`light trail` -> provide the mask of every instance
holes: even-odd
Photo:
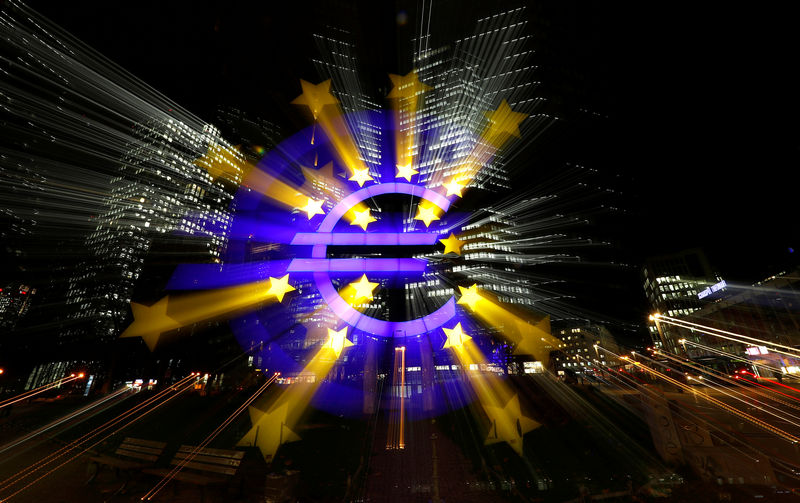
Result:
[[[404,425],[405,415],[405,366],[406,346],[394,348],[394,353],[392,377],[392,396],[386,446],[386,450],[405,449]]]
[[[776,390],[757,382],[753,381],[749,381],[750,383],[755,385],[766,389],[772,393],[776,393],[797,401],[800,401],[797,397],[794,397],[786,393]],[[735,379],[742,380],[740,377],[735,377]],[[791,405],[791,407],[799,409],[798,407]],[[757,375],[755,379],[758,379]],[[777,401],[781,401],[776,399],[775,399]],[[784,401],[780,403],[785,403]]]
[[[256,305],[262,305],[282,301],[284,294],[295,289],[288,282],[288,275],[281,278],[275,278],[229,287],[164,297],[149,307],[136,303],[131,303],[134,320],[121,334],[120,338],[141,337],[152,352],[156,348],[163,333],[204,320],[233,316]]]
[[[724,389],[717,385],[711,383],[704,379],[691,376],[689,373],[685,373],[687,380],[692,380],[699,384],[703,384],[719,393],[735,400],[741,402],[747,406],[753,407],[763,412],[776,418],[787,422],[795,426],[800,427],[800,423],[795,422],[772,411],[778,411],[781,413],[800,421],[800,417],[794,415],[784,411],[772,405],[759,400],[754,397],[750,397],[743,393],[737,392],[729,393]],[[639,355],[655,363],[662,365],[661,363],[643,356]],[[767,397],[786,405],[790,405],[771,397]],[[676,359],[675,362],[683,363]]]
[[[320,126],[339,159],[351,175],[361,172],[369,172],[368,168],[362,159],[340,107],[339,102],[330,91],[331,80],[324,81],[318,84],[313,84],[301,79],[302,94],[291,103],[308,107],[315,123]],[[362,181],[359,185],[363,185]]]
[[[64,417],[50,423],[34,431],[29,433],[18,439],[0,447],[0,455],[7,451],[57,427],[101,405],[129,391],[129,388],[126,386],[79,409]]]
[[[83,378],[84,374],[70,374],[70,376],[65,377],[53,382],[23,393],[0,402],[0,409],[27,399],[42,393],[51,389],[59,387],[64,384]]]
[[[672,400],[677,407],[669,409],[673,415],[689,423],[697,422],[705,425],[709,432],[714,431],[718,433],[722,441],[741,455],[756,463],[766,459],[772,460],[774,469],[779,472],[795,479],[799,479],[800,466],[781,458],[773,453],[768,453],[754,446],[745,439],[739,437],[729,425],[724,429],[720,427],[718,423],[704,413],[694,409],[687,404]],[[645,385],[640,385],[627,378],[632,383],[627,385],[622,378],[623,374],[633,377],[630,373],[622,371],[618,375],[609,367],[596,362],[600,366],[607,368],[608,374],[628,389],[637,392],[642,396],[648,395],[656,399],[664,399],[657,391]],[[756,458],[741,449],[747,449],[761,456],[762,459]],[[624,401],[620,401],[616,396],[611,397],[623,405],[627,405]],[[644,408],[649,406],[643,403]],[[741,444],[741,448],[736,445]]]
[[[741,389],[748,389],[742,382],[739,376],[730,376],[713,369],[707,367],[690,361],[685,361],[677,357],[658,350],[652,350],[654,354],[663,356],[675,362],[689,367],[727,383],[732,384]],[[794,409],[800,410],[798,406],[782,400],[757,389],[748,388],[761,396],[777,402]],[[793,397],[784,393],[774,392],[792,398],[793,400],[800,401],[800,399]],[[769,390],[767,386],[758,385]],[[800,420],[800,416],[795,418]]]
[[[518,395],[510,385],[489,368],[486,357],[468,334],[464,333],[460,323],[451,329],[444,329],[447,339],[443,347],[452,350],[464,375],[475,394],[490,424],[485,444],[505,442],[519,455],[523,457],[523,448],[524,434],[539,427],[541,424],[523,415]]]
[[[71,442],[57,451],[23,469],[0,483],[0,491],[4,491],[20,483],[72,451],[79,448],[82,444],[113,427],[163,397],[173,390],[175,393],[121,427],[116,429],[91,445],[82,449],[79,453],[46,472],[13,493],[0,499],[0,502],[6,501],[28,488],[40,480],[49,475],[126,427],[162,406],[189,389],[193,387],[192,379],[196,377],[195,373],[191,374],[138,405]]]
[[[106,425],[112,426],[129,415],[146,406],[165,395],[175,387],[189,382],[194,375],[190,375],[173,385],[118,416],[115,418],[87,433],[58,450],[31,465],[0,483],[0,491],[15,483],[15,479],[23,478],[28,476],[29,472],[37,470],[42,466],[49,464],[59,457],[72,450],[81,443],[96,435],[97,430]]]
[[[674,385],[695,395],[701,396],[708,401],[759,427],[776,435],[793,444],[800,443],[800,438],[770,424],[753,416],[728,405],[721,401],[711,396],[651,368],[627,356],[618,355],[604,348],[599,348],[623,360],[628,361],[639,368]]]
[[[341,356],[344,349],[352,344],[346,337],[347,326],[338,332],[328,328],[328,339],[318,349],[299,374],[303,376],[313,376],[313,380],[293,383],[285,388],[265,410],[250,406],[252,428],[236,444],[242,446],[257,446],[265,460],[269,462],[282,444],[300,439],[292,430],[298,422],[319,387]]]
[[[782,374],[782,370],[778,368],[756,362],[743,357],[708,346],[696,342],[690,341],[687,339],[682,339],[678,342],[682,344],[687,344],[698,347],[706,351],[712,352],[719,355],[728,357],[737,361],[751,365],[781,374]]]
[[[776,385],[789,389],[790,389],[796,392],[800,392],[800,389],[794,388],[779,382],[773,381],[769,381]]]
[[[776,463],[787,466],[780,471],[794,478],[800,479],[794,468],[800,468],[771,454],[766,453],[735,435],[735,431],[731,429],[725,430],[718,426],[712,419],[701,412],[690,410],[687,405],[677,401],[672,401],[677,407],[670,410],[673,415],[689,423],[698,422],[704,424],[708,430],[717,432],[723,442],[743,456],[757,463],[759,459],[754,457],[735,445],[737,443],[767,459],[773,459]],[[625,382],[623,374],[633,377],[630,373],[622,371],[618,375],[611,367],[605,366],[609,375],[618,381],[622,382],[622,386],[640,394],[640,396],[649,396],[655,399],[665,398],[655,390],[645,385],[638,384],[628,377],[629,384]],[[618,401],[623,405],[628,405],[623,401]],[[650,407],[646,403],[643,407]]]
[[[200,451],[206,447],[234,420],[273,383],[279,374],[275,372],[265,383],[227,418],[192,451],[152,488],[145,495],[140,498],[141,501],[147,501],[151,500],[185,467],[198,455]]]
[[[746,344],[751,344],[756,343],[768,347],[776,352],[790,356],[796,357],[800,357],[800,350],[792,347],[765,340],[754,338],[715,328],[659,314],[653,316],[656,321],[663,321],[672,325],[690,329],[694,329],[706,334]],[[779,347],[785,350],[774,349]],[[748,339],[748,341],[744,341],[740,339]],[[788,350],[789,352],[783,351]]]

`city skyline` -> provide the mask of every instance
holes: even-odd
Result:
[[[3,139],[0,148],[0,260],[0,454],[0,500],[42,499],[40,479],[66,481],[66,499],[148,499],[191,498],[193,489],[248,501],[568,501],[599,497],[623,500],[789,499],[800,465],[795,446],[800,440],[800,334],[796,299],[800,275],[791,174],[799,153],[789,118],[797,108],[782,66],[764,62],[766,51],[779,60],[791,57],[789,35],[771,13],[591,4],[505,1],[493,5],[442,0],[203,6],[0,3]],[[75,460],[86,460],[88,482],[75,487]],[[35,439],[50,431],[61,447]]]

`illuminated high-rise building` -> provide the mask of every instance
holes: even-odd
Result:
[[[556,336],[562,343],[557,354],[553,357],[551,363],[556,371],[567,371],[585,373],[592,373],[600,371],[605,367],[619,365],[620,361],[614,354],[620,354],[621,350],[615,338],[607,328],[601,325],[592,324],[578,326],[559,330]]]
[[[686,321],[719,330],[730,332],[727,336],[714,337],[709,330],[675,326],[664,321],[660,322],[661,331],[667,338],[668,345],[681,347],[689,358],[701,358],[713,365],[722,360],[720,356],[735,354],[733,364],[740,367],[748,360],[754,362],[753,372],[763,376],[787,374],[800,374],[800,359],[791,352],[776,350],[779,346],[800,348],[800,317],[796,308],[796,293],[800,284],[799,269],[781,271],[749,286],[724,287],[725,283],[719,283],[699,293],[701,307],[693,312]]]
[[[699,296],[705,289],[721,282],[721,278],[713,271],[703,251],[699,249],[689,249],[681,252],[647,259],[642,270],[643,286],[652,312],[674,317],[686,316],[700,309],[703,304]],[[671,330],[662,324],[662,331],[661,335],[654,324],[649,328],[654,345],[674,352],[678,351],[673,339],[662,332]]]
[[[96,218],[96,227],[85,241],[92,258],[71,277],[66,302],[72,309],[69,321],[59,336],[59,345],[68,345],[81,341],[110,342],[127,326],[129,306],[147,254],[155,240],[165,240],[176,247],[185,261],[220,263],[227,241],[227,233],[232,219],[228,208],[236,186],[242,180],[241,165],[243,158],[233,147],[221,138],[218,130],[210,124],[199,131],[176,119],[167,119],[138,125],[134,134],[135,139],[121,160],[118,175],[112,179],[106,210]]]
[[[0,329],[7,333],[13,330],[20,319],[26,315],[30,309],[33,299],[36,294],[37,290],[28,285],[20,284],[12,284],[0,288]]]
[[[532,130],[550,121],[547,116],[535,113],[541,100],[532,94],[537,82],[532,78],[533,66],[530,60],[531,52],[523,14],[525,8],[517,8],[478,20],[473,33],[450,44],[430,48],[430,34],[414,41],[416,49],[413,63],[420,81],[433,89],[424,93],[424,106],[415,124],[418,135],[428,134],[426,153],[416,153],[420,179],[433,187],[440,186],[446,179],[472,169],[468,163],[470,152],[487,147],[479,135],[486,124],[485,112],[498,108],[502,100],[506,100],[514,111],[530,115],[524,128]],[[493,190],[509,189],[509,178],[505,170],[505,160],[501,150],[488,162],[483,162],[476,176],[472,177],[468,186]]]
[[[345,116],[345,121],[358,149],[359,159],[364,162],[369,169],[372,176],[377,176],[383,153],[380,125],[372,123],[363,112],[376,111],[382,109],[376,99],[372,97],[364,90],[360,75],[361,71],[355,52],[355,46],[351,40],[351,35],[345,30],[328,26],[323,33],[314,34],[314,39],[320,55],[312,60],[322,80],[331,79],[331,92],[336,97]]]

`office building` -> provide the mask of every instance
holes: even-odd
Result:
[[[506,100],[514,111],[529,115],[522,128],[523,136],[551,121],[548,117],[537,113],[541,99],[533,95],[537,83],[532,76],[534,67],[530,60],[532,52],[524,18],[524,8],[518,8],[480,19],[471,35],[439,47],[430,47],[428,37],[422,36],[414,42],[416,50],[413,63],[420,82],[433,88],[424,93],[424,107],[418,115],[414,127],[429,138],[425,150],[415,153],[421,180],[431,187],[441,186],[449,177],[473,171],[471,152],[493,150],[480,136],[486,122],[485,113],[498,107],[502,100]],[[509,188],[509,178],[506,172],[504,155],[502,149],[489,160],[481,159],[480,169],[467,186],[491,190],[505,190]]]
[[[648,258],[642,270],[643,287],[652,313],[658,313],[673,317],[687,316],[702,307],[701,292],[723,280],[713,271],[703,251],[699,249],[689,249],[677,253]],[[654,346],[676,352],[677,348],[666,333],[671,329],[662,326],[661,336],[656,326],[650,326],[649,330]]]
[[[559,330],[556,336],[562,342],[561,347],[551,359],[551,364],[556,372],[561,375],[565,371],[577,372],[587,374],[592,374],[601,371],[606,367],[615,367],[620,365],[620,361],[615,355],[619,355],[622,350],[614,337],[606,327],[596,324],[587,324],[580,326],[576,326]]]
[[[725,360],[724,355],[733,355],[734,365],[741,366],[749,361],[757,364],[752,367],[755,372],[768,377],[778,374],[800,374],[800,357],[791,355],[796,352],[788,348],[800,348],[800,317],[798,311],[797,291],[800,286],[800,269],[781,272],[748,286],[726,285],[727,287],[704,297],[700,308],[692,312],[686,321],[729,332],[718,337],[706,330],[677,327],[661,322],[661,327],[672,343],[680,346],[688,357],[709,360]]]
[[[12,284],[0,288],[0,329],[5,333],[9,333],[13,331],[20,319],[24,317],[29,311],[37,290],[28,285],[22,284]]]
[[[120,162],[118,176],[111,179],[111,187],[105,211],[97,216],[95,228],[85,241],[92,258],[71,277],[66,302],[72,309],[69,323],[59,335],[58,344],[66,347],[79,342],[107,343],[114,340],[130,321],[129,306],[147,254],[156,239],[168,241],[178,251],[193,251],[181,257],[187,261],[220,263],[227,243],[227,233],[232,218],[228,209],[236,184],[241,181],[243,157],[221,138],[217,129],[210,125],[199,131],[176,119],[166,119],[138,125],[129,148]],[[209,169],[205,164],[217,162],[224,166],[223,171]]]

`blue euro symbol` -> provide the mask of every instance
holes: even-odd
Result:
[[[432,332],[455,316],[455,300],[452,296],[445,304],[432,313],[417,319],[397,322],[381,320],[366,315],[355,309],[340,296],[332,283],[329,273],[338,272],[403,271],[425,271],[425,261],[417,259],[390,258],[382,259],[327,259],[327,245],[401,245],[434,244],[439,236],[433,233],[334,233],[333,229],[340,219],[357,204],[369,198],[386,194],[407,194],[425,199],[445,212],[451,203],[446,197],[427,188],[408,183],[382,183],[363,188],[347,196],[331,209],[320,224],[316,233],[297,233],[291,244],[312,245],[311,259],[293,259],[289,265],[287,272],[311,272],[322,297],[336,315],[353,328],[381,337],[410,337]]]

